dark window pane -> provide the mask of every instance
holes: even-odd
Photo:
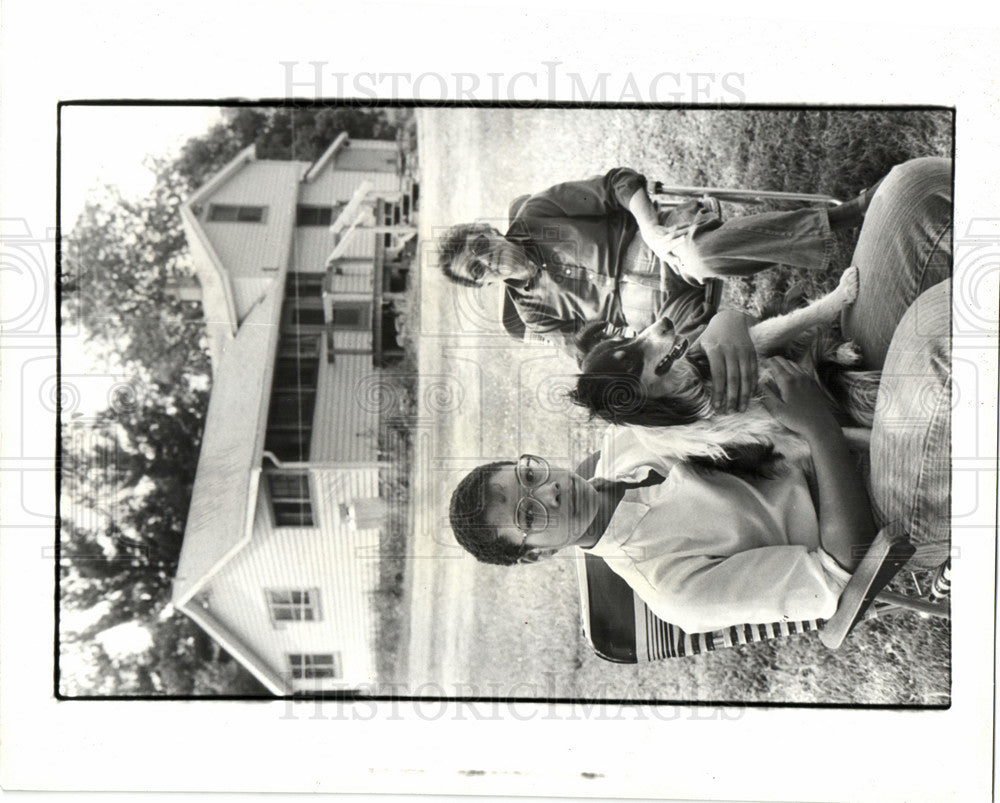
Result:
[[[276,526],[313,526],[314,522],[311,507],[307,502],[275,502],[273,506]]]
[[[286,286],[286,297],[290,299],[300,299],[308,297],[320,299],[322,295],[323,275],[315,273],[302,273],[294,272],[289,274]]]
[[[303,226],[315,225],[316,226],[324,225],[328,226],[332,223],[333,217],[333,208],[329,206],[320,206],[298,205],[297,210],[296,225]]]
[[[370,306],[362,303],[354,304],[335,304],[333,308],[333,326],[338,329],[345,329],[364,330],[368,325],[370,314]]]
[[[312,357],[299,359],[294,357],[280,357],[276,365],[273,386],[275,390],[286,390],[297,391],[311,389],[315,389],[318,376],[318,358]]]
[[[320,335],[313,334],[303,335],[288,334],[282,336],[279,342],[279,357],[302,359],[312,357],[318,358],[320,350]]]
[[[308,476],[304,474],[290,474],[267,474],[272,499],[276,501],[289,500],[309,500],[309,483]]]
[[[269,413],[268,425],[287,428],[311,428],[315,407],[315,390],[304,390],[300,392],[293,390],[282,389],[277,391],[273,394]]]
[[[307,667],[305,678],[311,679],[334,678],[335,676],[333,667],[321,666]]]
[[[215,222],[263,222],[265,207],[257,206],[246,206],[214,204],[209,207],[208,220]]]
[[[287,462],[303,462],[309,458],[309,444],[311,433],[306,431],[277,431],[268,431],[265,444],[265,448],[275,454],[279,460]]]
[[[306,325],[311,326],[321,326],[325,323],[324,318],[324,314],[322,309],[299,308],[293,308],[291,315],[291,325],[298,326]]]
[[[291,674],[294,679],[308,679],[337,678],[341,676],[340,653],[336,654],[292,654],[288,656]]]
[[[231,222],[236,221],[238,212],[238,207],[217,205],[211,205],[209,211],[209,220],[217,222]]]
[[[239,210],[237,219],[241,222],[261,222],[263,218],[264,207],[240,207]]]
[[[335,310],[335,323],[340,327],[346,327],[355,328],[359,326],[361,322],[361,310],[354,308],[339,308]]]

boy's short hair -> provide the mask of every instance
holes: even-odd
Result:
[[[493,227],[485,223],[467,223],[453,226],[446,231],[438,242],[439,256],[439,267],[447,278],[454,283],[462,285],[475,287],[479,285],[467,277],[455,272],[453,266],[456,260],[465,250],[470,239],[478,235],[484,234],[488,235],[494,232]]]
[[[481,562],[499,565],[515,565],[530,550],[524,543],[517,544],[500,537],[496,526],[485,522],[486,511],[491,501],[489,484],[499,469],[506,466],[514,465],[514,461],[500,461],[478,466],[462,479],[452,494],[449,512],[450,522],[458,543]]]

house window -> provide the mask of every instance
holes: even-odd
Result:
[[[335,206],[297,205],[296,222],[296,226],[330,226],[339,215],[346,204],[340,204]]]
[[[275,526],[314,526],[314,520],[311,499],[309,476],[304,472],[266,472],[268,492],[274,516]],[[292,432],[293,441],[298,433]]]
[[[289,654],[288,658],[292,680],[311,679],[338,678],[342,677],[341,656],[339,652],[323,654]]]
[[[297,330],[307,327],[323,327],[325,322],[324,311],[321,305],[315,307],[303,306],[290,306],[286,320],[286,325]]]
[[[212,222],[240,222],[259,223],[264,222],[266,215],[266,207],[260,206],[250,206],[214,204],[209,206],[208,220]]]
[[[278,354],[274,374],[265,441],[265,448],[282,461],[299,462],[308,460],[315,408],[319,365],[319,345],[317,336],[305,337],[284,337],[279,341]]]
[[[283,334],[279,340],[278,351],[279,357],[300,360],[312,358],[318,359],[320,351],[320,343],[319,336],[315,334],[296,335],[292,334]]]
[[[301,272],[292,272],[288,274],[285,296],[289,299],[298,299],[312,298],[321,299],[323,282],[325,277],[325,273]]]
[[[352,330],[363,331],[371,328],[371,320],[372,308],[370,302],[356,302],[334,301],[332,306],[333,318],[331,328],[339,330]]]
[[[296,621],[317,621],[321,618],[318,603],[319,594],[317,588],[308,590],[267,590],[267,595],[269,609],[273,623]]]

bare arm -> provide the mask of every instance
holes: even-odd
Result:
[[[846,570],[853,571],[876,533],[869,499],[859,472],[838,424],[827,406],[820,390],[811,377],[789,360],[778,357],[767,361],[774,381],[764,388],[764,403],[770,413],[781,423],[804,438],[810,446],[819,496],[818,515],[821,541],[824,549]]]
[[[716,313],[694,345],[708,357],[713,387],[713,403],[717,409],[731,412],[746,409],[757,382],[757,355],[748,328],[750,322],[745,314],[733,310]],[[660,225],[656,211],[645,190],[641,189],[632,194],[628,207],[638,223],[640,234],[648,246],[661,260],[666,271],[666,261],[676,245],[686,237],[689,226],[669,227]],[[690,299],[669,299],[666,306],[683,305],[685,301],[701,300],[703,289],[691,286]]]
[[[674,226],[670,227],[661,225],[657,212],[645,189],[639,189],[631,196],[628,206],[638,225],[640,235],[652,251],[662,260],[667,260],[677,246],[686,236],[690,225]]]

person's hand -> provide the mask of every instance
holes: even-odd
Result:
[[[705,353],[708,359],[712,381],[712,400],[715,410],[731,412],[746,409],[757,386],[758,372],[757,352],[749,333],[749,319],[744,313],[734,310],[717,312],[691,349]]]
[[[666,262],[676,262],[676,250],[684,241],[690,228],[690,224],[684,224],[672,226],[665,226],[658,223],[647,226],[641,230],[641,235],[644,241],[657,257]]]
[[[765,361],[764,366],[769,376],[762,384],[764,406],[775,419],[789,429],[807,438],[822,435],[832,426],[839,429],[821,389],[811,375],[794,363],[784,357],[773,357]]]

